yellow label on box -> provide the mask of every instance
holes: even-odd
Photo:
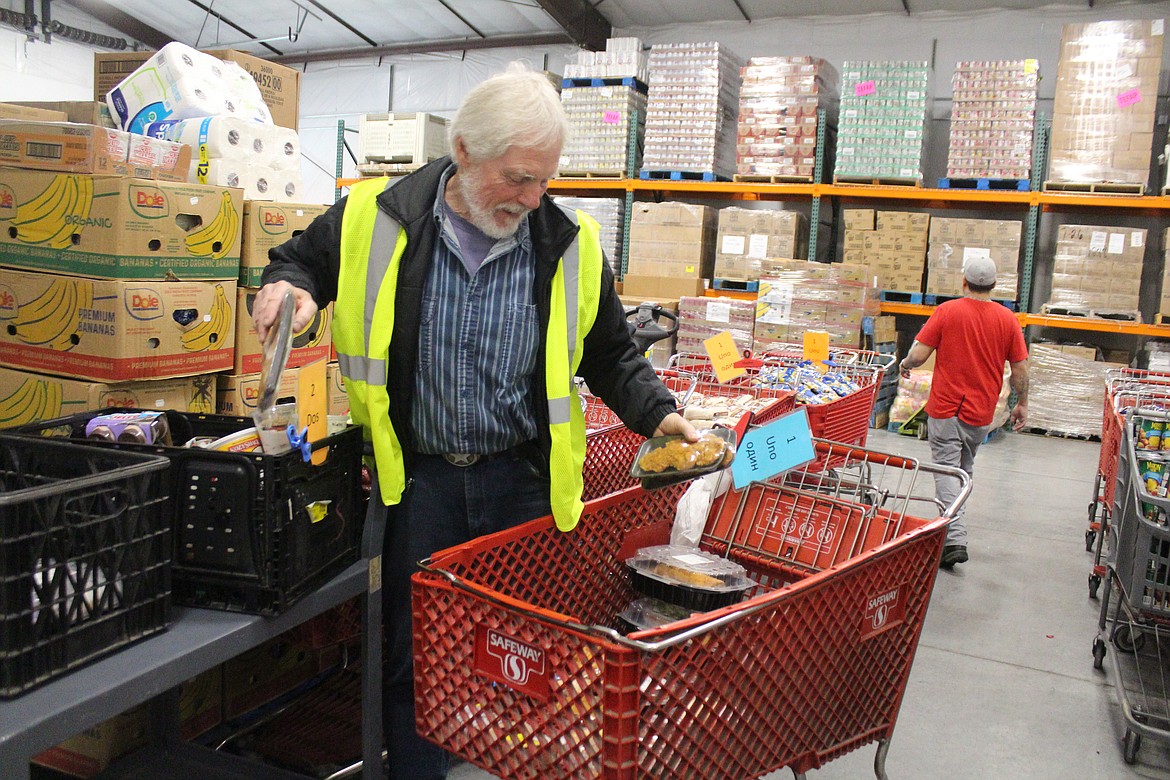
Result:
[[[734,365],[740,360],[739,350],[730,332],[724,331],[706,340],[703,344],[712,362],[717,381],[723,383],[745,374],[746,368]]]
[[[803,356],[805,360],[811,361],[816,368],[823,374],[829,369],[826,363],[829,357],[829,347],[830,333],[822,331],[805,331],[803,339]]]
[[[1025,59],[1024,64],[1024,73],[1036,73],[1038,70],[1038,59]]]
[[[327,436],[326,367],[326,360],[319,360],[300,368],[299,387],[297,401],[301,428],[307,427],[309,441],[317,441]],[[326,448],[315,451],[312,455],[311,462],[315,465],[320,465],[325,462],[328,452]]]

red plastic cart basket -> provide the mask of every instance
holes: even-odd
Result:
[[[925,616],[949,517],[966,495],[967,483],[961,472],[921,464],[921,469],[955,475],[964,485],[959,501],[932,522],[905,514],[911,493],[877,507],[871,499],[913,490],[920,466],[912,460],[818,443],[822,456],[863,464],[875,482],[850,484],[822,472],[791,473],[784,485],[757,484],[727,493],[712,511],[702,547],[740,562],[758,583],[745,601],[654,629],[623,635],[614,629],[618,613],[635,597],[623,561],[640,547],[664,542],[682,485],[650,493],[636,487],[590,503],[576,531],[561,534],[548,517],[438,553],[412,578],[417,726],[423,736],[502,778],[756,777],[787,765],[799,774],[873,741],[879,743],[877,770],[882,768]]]

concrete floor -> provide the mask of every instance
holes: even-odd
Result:
[[[1093,556],[1085,551],[1084,535],[1099,450],[1096,443],[1008,433],[985,445],[977,457],[975,486],[968,508],[970,562],[939,575],[885,768],[892,780],[1054,780],[1170,777],[1170,743],[1146,737],[1133,766],[1122,759],[1123,720],[1116,693],[1102,672],[1093,669],[1091,645],[1097,630],[1098,602],[1089,599],[1087,582]],[[868,746],[808,773],[809,780],[856,780],[873,776],[874,749]],[[873,431],[869,447],[929,459],[926,443],[882,431]],[[492,775],[464,763],[451,770],[450,780],[480,780]],[[785,770],[768,775],[767,780],[793,777]]]

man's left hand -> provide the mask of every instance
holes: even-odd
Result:
[[[700,438],[700,434],[694,426],[681,415],[676,412],[668,415],[662,420],[654,432],[654,436],[673,435],[683,435],[688,442],[696,442]]]

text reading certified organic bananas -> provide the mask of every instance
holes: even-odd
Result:
[[[73,237],[88,220],[93,200],[93,181],[91,177],[58,173],[40,194],[17,206],[16,213],[10,224],[10,237],[28,244],[42,244],[54,249],[65,249],[73,245]]]
[[[225,191],[222,195],[219,209],[211,222],[186,236],[187,250],[192,256],[218,258],[225,256],[234,245],[239,227],[239,218],[233,203],[231,194]]]
[[[214,301],[208,315],[199,320],[198,324],[181,334],[181,341],[185,349],[192,351],[219,350],[227,341],[227,334],[234,325],[234,320],[222,285],[216,284]]]
[[[16,337],[26,344],[48,347],[55,350],[68,351],[79,342],[79,318],[83,309],[91,309],[93,302],[93,284],[91,280],[59,277],[54,279],[46,289],[33,299],[19,305],[17,313],[10,325]]]
[[[57,381],[28,378],[11,394],[0,400],[0,428],[14,427],[42,420],[55,418],[61,415],[62,399],[62,384]]]

